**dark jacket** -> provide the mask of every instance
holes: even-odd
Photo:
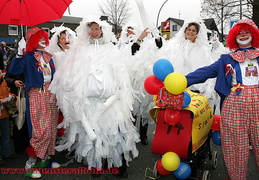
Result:
[[[27,95],[30,88],[33,87],[39,87],[39,88],[43,87],[44,83],[44,79],[43,72],[39,72],[37,64],[39,62],[35,59],[34,54],[37,51],[33,52],[30,52],[26,53],[25,57],[17,57],[12,60],[9,70],[9,73],[13,75],[19,75],[24,74],[25,79],[25,83],[26,95]],[[29,101],[27,97],[26,100],[26,115],[28,127],[29,135],[30,139],[32,136],[32,128],[31,124],[29,106]],[[53,78],[53,76],[55,72],[55,68],[52,58],[49,63],[50,64],[51,72],[51,81]]]
[[[225,97],[226,97],[230,94],[232,86],[231,84],[232,80],[232,74],[230,73],[229,72],[226,76],[226,70],[225,66],[229,64],[233,67],[233,68],[238,67],[240,68],[239,63],[232,58],[229,54],[222,54],[218,61],[208,66],[203,67],[198,69],[193,72],[189,73],[186,77],[188,82],[188,86],[192,86],[191,85],[205,82],[207,79],[216,77],[216,83],[214,88],[221,98],[221,107]],[[259,56],[257,60],[259,64]],[[246,50],[244,49],[238,49],[241,50]]]
[[[134,55],[138,50],[139,52],[140,46],[140,45],[135,42],[135,43],[132,44],[131,49],[132,55]],[[162,43],[162,39],[161,37],[159,42],[156,38],[155,40],[156,46],[159,48],[161,48],[163,44]]]

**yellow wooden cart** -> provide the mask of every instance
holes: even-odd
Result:
[[[210,180],[209,170],[203,170],[204,163],[206,158],[209,158],[212,162],[213,168],[216,168],[217,164],[217,151],[211,151],[210,145],[211,133],[211,129],[213,118],[213,112],[210,106],[206,97],[200,94],[190,91],[188,88],[186,91],[191,95],[191,101],[188,107],[180,110],[180,122],[174,126],[168,125],[165,121],[164,116],[167,108],[161,107],[156,107],[150,110],[150,115],[156,123],[156,128],[154,136],[152,143],[152,153],[157,154],[163,155],[167,152],[175,152],[181,159],[183,161],[187,162],[191,166],[192,170],[191,177],[195,178],[199,178],[203,180]],[[155,178],[158,178],[158,172],[154,169],[154,174]],[[198,169],[200,169],[200,174],[198,170]]]

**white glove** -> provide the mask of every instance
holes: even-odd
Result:
[[[21,55],[23,55],[23,49],[27,48],[26,47],[26,42],[23,36],[22,38],[18,43],[18,53],[16,54]]]
[[[159,38],[160,37],[158,29],[154,27],[154,28],[150,30],[155,39]]]

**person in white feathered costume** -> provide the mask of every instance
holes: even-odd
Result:
[[[94,167],[99,168],[103,167],[102,159],[107,159],[108,167],[125,167],[118,170],[124,169],[126,171],[125,165],[134,158],[138,156],[138,151],[135,144],[139,141],[139,136],[133,123],[133,118],[131,114],[133,99],[133,92],[128,74],[122,56],[116,47],[111,42],[112,35],[111,27],[108,23],[100,20],[100,16],[92,15],[87,15],[81,22],[76,30],[77,34],[77,38],[70,48],[64,61],[61,66],[57,71],[50,89],[56,96],[58,100],[58,105],[64,116],[64,122],[58,126],[66,128],[65,136],[60,145],[55,148],[59,151],[67,150],[71,151],[75,150],[75,155],[78,162],[83,162],[90,168]],[[124,172],[119,172],[123,175]]]
[[[219,59],[221,54],[226,54],[230,53],[230,50],[228,48],[224,47],[224,45],[220,42],[218,37],[218,33],[214,31],[213,30],[210,38],[211,51],[213,60],[216,61]]]
[[[226,54],[230,53],[230,50],[228,48],[224,47],[224,45],[219,41],[218,37],[218,33],[213,31],[209,41],[211,46],[211,52],[213,61],[217,61],[220,57],[222,54]],[[217,103],[217,104],[214,114],[220,115],[221,113],[220,114],[220,109],[218,105],[220,102],[220,98],[217,93],[216,96],[216,98],[213,98],[216,100],[213,102]]]
[[[61,64],[66,55],[66,51],[68,51],[76,36],[75,32],[69,28],[62,25],[58,27],[54,27],[51,31],[53,33],[52,37],[50,41],[50,45],[45,49],[54,56],[52,56],[52,57],[54,61],[55,67],[57,70],[60,66],[60,62]]]
[[[137,41],[138,37],[141,32],[140,27],[136,24],[132,23],[128,23],[122,27],[122,29],[119,40],[117,45],[120,51],[127,51],[122,53],[128,53],[128,55],[132,54],[131,49],[132,44]]]
[[[174,72],[182,73],[184,75],[188,74],[188,73],[193,71],[198,68],[211,64],[214,60],[212,59],[211,48],[208,41],[207,36],[208,29],[206,27],[202,19],[201,18],[197,18],[192,20],[185,20],[183,25],[179,32],[173,37],[169,40],[167,42],[160,50],[158,54],[158,57],[168,59],[172,63],[174,68]],[[216,80],[209,80],[202,84],[197,84],[189,87],[189,89],[200,93],[207,97],[209,101],[212,108],[217,110],[219,106],[217,102],[217,95],[213,88]]]
[[[128,68],[128,71],[130,75],[132,86],[134,89],[136,95],[134,100],[133,111],[132,113],[136,121],[140,122],[139,131],[142,144],[147,145],[148,143],[147,134],[148,124],[154,123],[153,122],[149,115],[149,110],[155,105],[152,103],[153,97],[146,92],[144,88],[144,82],[146,78],[152,74],[152,69],[153,65],[157,59],[156,58],[156,53],[158,48],[162,46],[162,41],[161,37],[156,39],[148,36],[150,33],[147,28],[141,32],[139,27],[133,23],[129,23],[122,27],[121,37],[118,44],[120,51],[127,57],[125,62]]]

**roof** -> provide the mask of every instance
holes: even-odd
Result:
[[[213,18],[208,18],[210,19],[203,19],[204,21],[204,23],[209,30],[214,30],[218,32],[219,34],[219,31],[215,22]]]
[[[166,21],[170,21],[169,20],[173,21],[178,24],[178,25],[183,26],[184,22],[185,21],[180,19],[174,18],[169,17]]]
[[[60,23],[73,24],[80,24],[80,22],[84,19],[80,17],[64,16],[60,19],[58,19],[50,21],[48,22],[56,22]],[[108,20],[108,16],[101,16],[100,18],[103,22],[103,20],[107,21]]]
[[[48,22],[56,22],[60,23],[73,24],[80,24],[80,22],[81,22],[83,18],[79,17],[65,16],[64,16],[60,19],[58,19],[50,21]]]
[[[212,30],[214,30],[218,32],[219,33],[217,26],[213,18],[209,18],[207,19],[203,19],[204,21],[205,27],[206,25],[207,29]],[[169,17],[166,21],[170,21],[169,20],[173,21],[178,24],[178,25],[183,26],[184,22],[185,21],[180,19],[174,18]]]

